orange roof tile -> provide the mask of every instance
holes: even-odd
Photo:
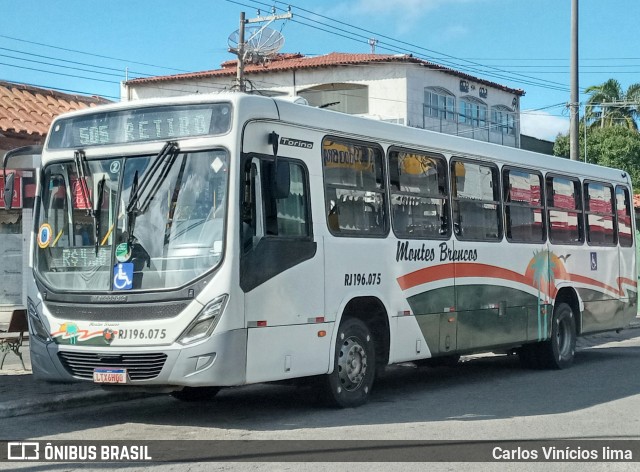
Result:
[[[520,89],[514,89],[489,81],[472,76],[440,65],[416,58],[411,55],[365,54],[332,52],[323,56],[307,57],[299,53],[280,54],[264,63],[259,65],[249,64],[245,65],[245,73],[249,74],[256,73],[278,72],[282,71],[319,68],[389,62],[418,64],[424,67],[437,70],[469,80],[503,90],[521,96],[526,93]],[[126,82],[127,85],[132,85],[156,82],[210,78],[230,76],[236,76],[236,59],[221,63],[222,69],[163,76],[148,77],[133,79]]]
[[[640,194],[637,194],[633,195],[633,204],[634,208],[640,208]]]
[[[81,109],[110,102],[100,97],[93,97],[69,94],[53,90],[37,88],[32,86],[4,81],[0,81],[0,132],[10,132],[18,134],[37,135],[45,136],[53,119],[58,115],[64,112]]]

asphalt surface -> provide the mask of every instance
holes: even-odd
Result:
[[[0,418],[5,418],[77,407],[99,403],[101,404],[128,400],[151,394],[133,392],[119,392],[105,389],[90,382],[64,383],[53,383],[39,380],[32,374],[29,353],[28,339],[26,340],[21,350],[26,369],[22,368],[19,358],[10,351],[6,357],[3,368],[0,372]],[[632,337],[640,336],[640,316],[631,323],[629,329],[620,333],[612,332],[593,335],[578,339],[578,349],[584,349],[600,344]],[[0,329],[7,328],[0,323]]]

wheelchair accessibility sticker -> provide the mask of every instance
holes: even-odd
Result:
[[[133,263],[118,263],[114,268],[114,277],[113,282],[115,290],[128,290],[132,289],[133,279]]]

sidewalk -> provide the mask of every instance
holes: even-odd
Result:
[[[23,359],[27,370],[23,369],[18,357],[11,352],[6,357],[3,368],[0,372],[0,418],[4,418],[64,409],[99,403],[122,401],[149,395],[144,393],[106,391],[99,386],[89,382],[63,383],[51,383],[36,379],[32,373],[29,351],[28,339],[21,348]]]
[[[21,350],[27,370],[23,370],[19,358],[12,353],[7,355],[3,368],[0,372],[0,418],[4,418],[64,409],[92,404],[122,401],[149,395],[144,393],[107,391],[89,382],[81,382],[69,384],[55,384],[36,379],[31,372],[28,341],[26,341]],[[630,328],[625,332],[618,334],[614,332],[598,334],[579,339],[579,346],[585,348],[600,344],[621,340],[626,338],[640,336],[640,316],[631,323]]]

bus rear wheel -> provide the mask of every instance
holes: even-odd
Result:
[[[373,337],[367,325],[358,319],[350,318],[343,321],[340,325],[336,342],[333,372],[324,377],[326,398],[329,404],[342,408],[356,407],[365,404],[368,400],[375,377],[376,366],[375,357],[375,346]]]
[[[577,338],[575,317],[572,309],[570,305],[566,303],[560,303],[555,307],[552,320],[551,338],[541,343],[540,346],[538,359],[542,367],[554,369],[561,369],[569,367],[573,362],[575,354],[576,338]]]
[[[552,322],[551,336],[548,340],[524,346],[519,351],[520,360],[524,367],[532,368],[563,369],[569,367],[573,362],[575,355],[575,350],[577,334],[575,316],[573,310],[569,304],[565,303],[559,303],[555,308],[553,313]]]
[[[208,401],[214,398],[220,390],[220,387],[185,387],[181,390],[171,392],[171,396],[181,401],[188,402],[201,402]]]

